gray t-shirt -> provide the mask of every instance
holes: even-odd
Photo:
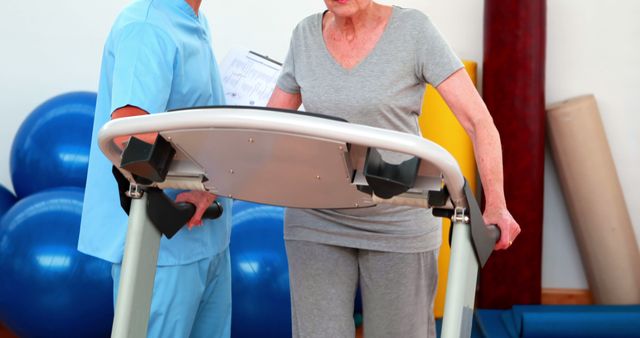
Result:
[[[354,68],[347,70],[334,60],[326,47],[322,33],[322,13],[309,16],[299,23],[293,32],[289,51],[277,84],[279,88],[288,93],[300,93],[306,111],[340,117],[350,122],[400,131],[417,135],[421,134],[417,119],[420,112],[426,82],[436,86],[463,66],[461,62],[426,15],[417,10],[394,7],[386,28],[373,50]],[[387,205],[379,205],[371,208],[331,210],[327,209],[317,210],[288,208],[285,214],[285,239],[300,240],[379,251],[404,252],[420,252],[436,249],[441,243],[441,221],[433,217],[429,210]],[[388,162],[400,161],[386,154]]]

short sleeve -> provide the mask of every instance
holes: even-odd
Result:
[[[300,87],[296,79],[295,68],[294,56],[295,42],[295,31],[291,40],[289,50],[287,56],[283,65],[281,73],[276,83],[277,87],[286,92],[292,94],[296,94],[300,93]]]
[[[420,13],[418,22],[416,24],[418,27],[418,32],[416,44],[417,48],[416,67],[417,76],[426,82],[436,87],[440,84],[455,72],[463,67],[463,64],[430,19],[425,15]]]
[[[111,113],[119,108],[129,105],[135,106],[149,113],[165,112],[170,95],[173,76],[173,68],[177,50],[175,44],[168,35],[159,28],[147,23],[137,23],[126,26],[120,31],[113,47],[114,59],[112,90]]]

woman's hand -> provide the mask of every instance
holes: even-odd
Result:
[[[521,231],[519,224],[515,220],[510,213],[505,207],[491,207],[487,206],[483,215],[485,224],[496,224],[501,231],[500,238],[496,244],[495,250],[500,250],[509,248]]]
[[[211,193],[203,191],[188,191],[180,193],[176,196],[175,201],[179,203],[182,202],[187,202],[192,204],[197,208],[194,214],[187,224],[188,228],[190,229],[195,226],[198,226],[202,224],[202,217],[207,209],[215,200],[217,196]]]

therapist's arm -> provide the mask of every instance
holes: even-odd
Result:
[[[135,106],[128,105],[117,109],[111,114],[111,120],[127,117],[148,115],[148,112],[139,108]],[[129,142],[130,137],[134,136],[150,144],[154,143],[158,133],[146,133],[144,134],[139,134],[128,136],[119,136],[114,139],[115,144],[121,149],[124,149],[125,145]]]
[[[286,92],[276,86],[276,87],[270,98],[266,107],[284,109],[297,110],[300,106],[302,102],[301,95],[300,93],[294,94]]]
[[[202,217],[206,210],[215,200],[217,196],[211,193],[204,191],[185,191],[176,196],[176,202],[187,202],[192,204],[197,208],[194,214],[187,224],[188,228],[202,224]],[[148,115],[148,112],[137,107],[128,105],[124,107],[117,109],[111,114],[111,120],[127,117]],[[154,143],[158,134],[157,131],[153,133],[148,133],[132,135],[150,144]],[[114,139],[115,144],[123,149],[128,142],[131,136],[121,136]]]

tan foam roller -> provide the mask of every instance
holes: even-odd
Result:
[[[590,288],[596,304],[640,304],[640,253],[611,154],[595,99],[592,95],[586,95],[551,105],[547,110],[547,128],[551,146],[560,182],[566,202]]]

